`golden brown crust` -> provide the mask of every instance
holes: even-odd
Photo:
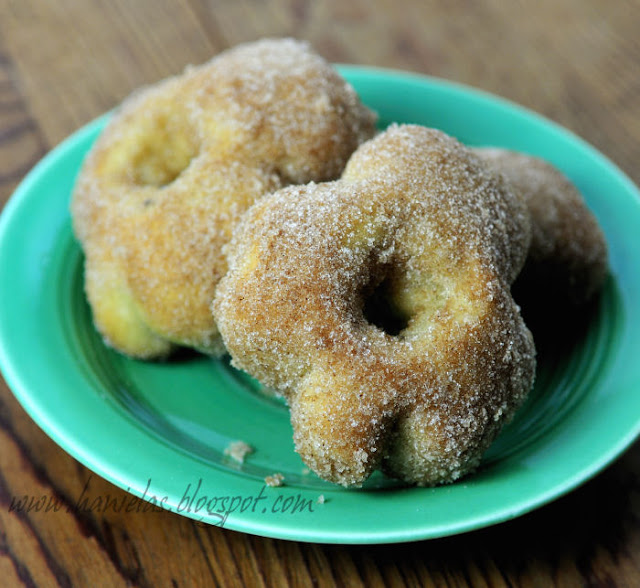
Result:
[[[524,198],[531,217],[532,231],[532,240],[526,264],[515,286],[519,295],[528,303],[547,308],[568,305],[581,306],[590,301],[602,286],[607,272],[607,248],[603,233],[580,193],[564,174],[547,162],[532,156],[497,148],[482,148],[474,151],[493,168],[504,175],[518,193]]]
[[[262,195],[290,183],[337,178],[355,147],[374,133],[374,115],[362,105],[352,88],[306,44],[287,39],[262,41],[233,48],[201,66],[189,68],[184,74],[139,91],[126,100],[105,129],[82,167],[71,205],[75,231],[86,255],[86,289],[98,329],[112,346],[135,357],[155,357],[169,353],[174,344],[186,345],[217,355],[223,348],[209,309],[217,280],[227,271],[222,249],[243,212]]]
[[[229,271],[219,284],[212,309],[234,364],[286,395],[290,407],[296,447],[308,466],[323,478],[345,485],[359,485],[378,467],[408,482],[427,485],[453,481],[476,466],[484,450],[520,404],[532,385],[535,364],[533,342],[508,291],[522,264],[529,246],[529,222],[525,207],[498,175],[491,174],[469,150],[441,132],[411,125],[394,126],[362,146],[352,156],[340,181],[286,188],[260,200],[247,212],[228,248]],[[395,315],[395,330],[380,315]],[[369,305],[376,296],[381,304]]]

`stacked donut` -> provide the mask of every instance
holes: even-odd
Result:
[[[561,172],[543,160],[523,154],[496,148],[483,148],[475,151],[493,170],[503,174],[517,193],[524,199],[531,218],[532,238],[526,263],[513,288],[514,294],[521,305],[536,334],[544,332],[553,327],[552,320],[554,311],[558,316],[565,316],[588,305],[602,287],[607,271],[607,251],[605,239],[596,219],[587,207],[577,189]]]
[[[574,187],[550,165],[526,156],[498,150],[470,150],[442,132],[414,125],[393,125],[373,138],[374,117],[324,61],[295,41],[266,41],[238,48],[130,99],[92,152],[78,181],[72,208],[76,231],[86,253],[86,288],[97,326],[111,345],[134,356],[151,357],[168,353],[176,343],[215,353],[226,347],[235,365],[284,395],[290,408],[296,448],[308,466],[322,478],[347,486],[359,486],[377,468],[410,484],[431,485],[452,482],[475,468],[491,442],[519,407],[533,385],[536,348],[510,291],[515,281],[558,292],[577,304],[595,295],[606,273],[606,249],[602,233]]]

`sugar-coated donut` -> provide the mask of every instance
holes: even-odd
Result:
[[[603,233],[595,217],[587,206],[582,196],[566,176],[549,163],[536,157],[499,148],[480,148],[475,151],[490,167],[503,174],[525,201],[531,217],[532,239],[527,261],[514,287],[516,298],[524,304],[527,310],[532,306],[539,307],[546,314],[550,309],[570,306],[581,307],[592,299],[602,286],[607,272],[607,247]]]
[[[176,344],[190,346],[215,355],[224,349],[209,309],[216,283],[227,269],[222,249],[243,212],[261,195],[289,184],[338,178],[355,147],[375,133],[375,117],[360,101],[350,85],[306,44],[285,38],[242,45],[219,55],[206,64],[142,90],[127,99],[113,117],[85,161],[76,184],[71,207],[74,229],[86,256],[85,286],[96,326],[110,345],[131,356],[149,358],[168,354]]]
[[[531,337],[510,294],[510,286],[524,263],[530,240],[529,214],[501,176],[490,172],[471,151],[439,131],[411,125],[393,126],[355,151],[339,181],[284,188],[257,201],[244,216],[228,247],[229,270],[219,283],[212,309],[234,364],[283,394],[290,407],[296,448],[308,466],[322,478],[348,486],[361,484],[377,467],[409,483],[432,485],[454,481],[477,466],[483,453],[532,388],[536,355]]]

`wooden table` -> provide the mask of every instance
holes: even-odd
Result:
[[[640,1],[569,0],[532,2],[476,1],[257,0],[136,0],[0,0],[0,196],[4,202],[27,171],[64,137],[114,105],[136,87],[180,71],[185,64],[201,62],[228,46],[265,36],[292,35],[309,40],[328,60],[414,70],[463,82],[511,99],[546,115],[579,134],[613,159],[637,184],[640,179]],[[71,503],[89,482],[92,494],[123,497],[125,493],[96,476],[61,450],[32,422],[3,383],[0,387],[0,583],[4,586],[185,586],[208,585],[250,586],[329,585],[356,586],[408,585],[485,586],[640,586],[640,444],[636,444],[603,473],[568,496],[519,519],[465,535],[410,544],[371,547],[327,546],[266,539],[206,526],[168,512],[117,514],[60,512],[19,513],[8,511],[13,495],[54,496]]]

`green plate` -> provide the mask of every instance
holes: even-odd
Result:
[[[557,165],[576,183],[603,226],[610,248],[611,271],[601,298],[583,328],[557,333],[563,344],[540,357],[537,384],[526,405],[489,450],[479,472],[454,485],[431,489],[405,488],[375,475],[362,490],[347,490],[330,485],[310,474],[294,451],[286,406],[259,393],[256,383],[231,368],[226,362],[187,353],[161,364],[129,360],[106,348],[95,332],[83,294],[82,254],[72,235],[68,207],[73,181],[83,158],[106,122],[104,116],[79,131],[46,156],[21,184],[5,208],[0,221],[0,363],[9,386],[34,420],[65,450],[100,475],[137,496],[141,507],[163,506],[171,511],[226,528],[266,536],[313,542],[374,543],[409,541],[459,533],[516,517],[566,493],[602,469],[631,444],[640,431],[640,260],[637,244],[640,225],[640,196],[635,186],[610,161],[580,139],[539,116],[496,97],[439,80],[401,73],[341,66],[365,102],[380,113],[382,127],[393,120],[438,127],[467,143],[498,145],[540,155]],[[241,466],[225,455],[224,450],[234,440],[243,440],[257,449]],[[265,487],[264,477],[277,472],[284,474],[285,486]]]

